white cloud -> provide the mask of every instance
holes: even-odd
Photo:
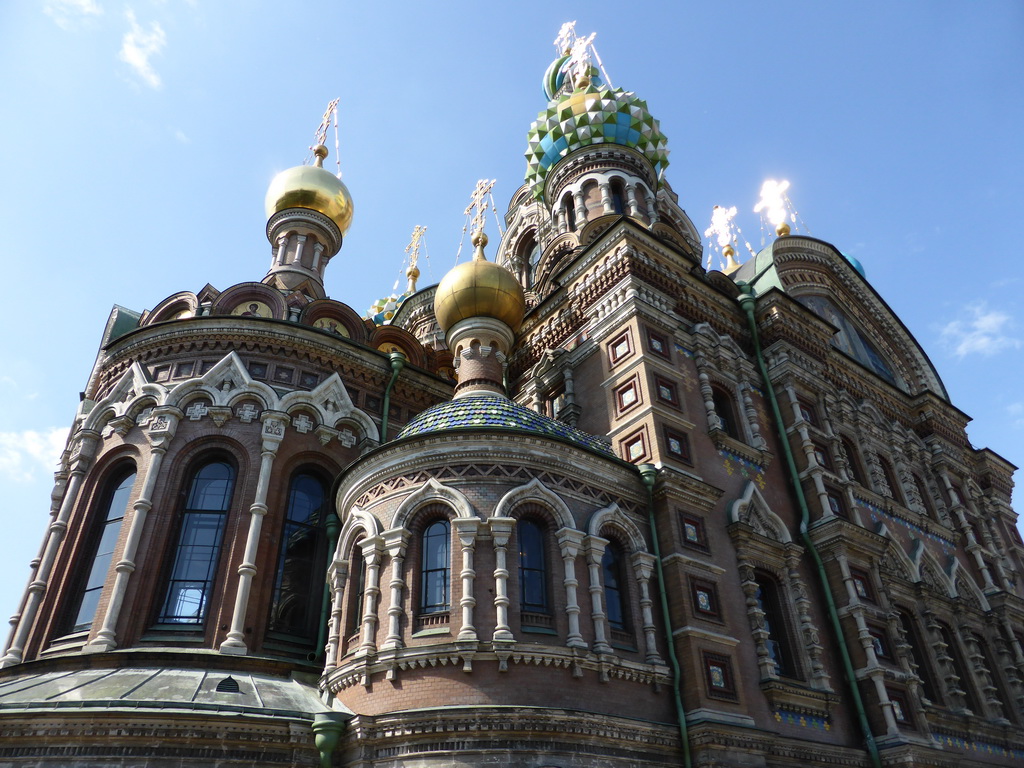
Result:
[[[150,58],[160,53],[166,44],[166,35],[158,22],[151,22],[147,33],[137,22],[134,12],[129,8],[125,14],[131,28],[123,36],[119,58],[130,66],[134,71],[149,87],[156,89],[161,88],[161,80],[150,64]]]
[[[954,353],[961,358],[971,354],[978,354],[988,356],[996,354],[1003,350],[1021,347],[1021,341],[1008,334],[1013,325],[1010,315],[998,310],[989,310],[984,301],[965,306],[964,310],[967,317],[952,320],[941,329],[941,335],[944,341],[953,348]]]
[[[43,431],[28,430],[20,432],[0,432],[0,476],[17,483],[30,482],[38,478],[40,473],[48,474],[56,471],[61,453],[64,448],[68,432],[66,428],[51,428]]]
[[[59,27],[66,30],[74,28],[77,24],[86,21],[91,17],[102,15],[103,9],[93,0],[49,0],[44,5],[43,10]]]
[[[174,129],[173,132],[174,137],[179,143],[186,144],[190,143],[189,137],[180,129]]]

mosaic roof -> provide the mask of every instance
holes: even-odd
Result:
[[[412,420],[399,434],[398,439],[433,433],[457,430],[494,430],[525,431],[565,441],[609,456],[613,455],[607,443],[600,438],[578,430],[562,422],[543,415],[516,403],[501,395],[475,395],[444,402],[427,409]]]
[[[543,193],[543,182],[549,170],[568,153],[586,146],[607,143],[630,147],[639,151],[650,161],[660,180],[668,163],[667,139],[661,131],[659,123],[649,112],[646,103],[632,92],[608,88],[600,84],[590,84],[553,99],[532,125],[528,134],[526,182],[531,186],[535,197],[540,198]]]

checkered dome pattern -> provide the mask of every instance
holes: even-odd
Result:
[[[575,150],[595,144],[610,143],[633,148],[641,152],[651,163],[660,180],[668,163],[667,139],[661,131],[659,123],[648,111],[646,102],[631,92],[591,84],[553,100],[532,125],[528,134],[526,182],[530,185],[536,198],[542,198],[544,180],[549,170],[563,157]]]
[[[576,429],[564,423],[538,413],[499,395],[477,395],[444,402],[427,409],[412,420],[399,434],[398,439],[406,438],[424,434],[454,430],[488,430],[493,429],[535,433],[569,442],[606,455],[612,455],[608,444],[599,438]]]

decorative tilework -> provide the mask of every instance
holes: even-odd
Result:
[[[831,725],[827,717],[823,717],[784,709],[780,708],[775,711],[774,716],[777,722],[804,727],[808,727],[822,731],[830,731]]]
[[[723,448],[718,451],[719,455],[724,459],[723,467],[729,475],[739,472],[744,478],[752,480],[757,483],[758,487],[763,490],[766,486],[766,482],[764,476],[764,468],[733,452]]]
[[[854,498],[859,506],[869,511],[871,520],[876,524],[885,521],[899,524],[920,538],[926,538],[938,543],[947,554],[952,553],[954,547],[952,542],[932,532],[928,532],[919,526],[858,496]]]
[[[422,412],[401,431],[398,440],[423,434],[461,430],[490,429],[529,432],[566,441],[606,455],[613,455],[606,442],[595,436],[588,434],[515,403],[500,395],[482,395],[461,398],[436,405]]]
[[[968,741],[957,736],[933,733],[931,738],[939,748],[952,747],[964,750],[1004,757],[1012,757],[1016,759],[1024,759],[1024,749],[1011,749],[1001,746],[979,741]]]

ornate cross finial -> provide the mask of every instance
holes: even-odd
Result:
[[[328,104],[324,113],[320,124],[316,131],[315,141],[315,145],[326,145],[327,132],[331,124],[332,118],[337,122],[337,106],[340,100],[337,97]]]
[[[587,38],[578,37],[573,40],[568,64],[569,70],[573,75],[573,80],[577,85],[583,77],[588,76],[590,72],[591,62],[589,50],[597,33],[591,33]]]
[[[409,255],[409,269],[417,267],[418,258],[420,246],[420,242],[427,228],[426,226],[416,225],[412,233],[411,239],[404,251]]]
[[[576,37],[575,30],[576,21],[564,22],[554,42],[556,49],[556,54],[560,56],[570,52]]]
[[[471,198],[471,202],[464,212],[465,215],[469,216],[475,207],[471,222],[471,231],[474,235],[479,232],[483,232],[486,212],[488,206],[486,201],[494,185],[496,180],[491,180],[481,179],[477,183]]]

